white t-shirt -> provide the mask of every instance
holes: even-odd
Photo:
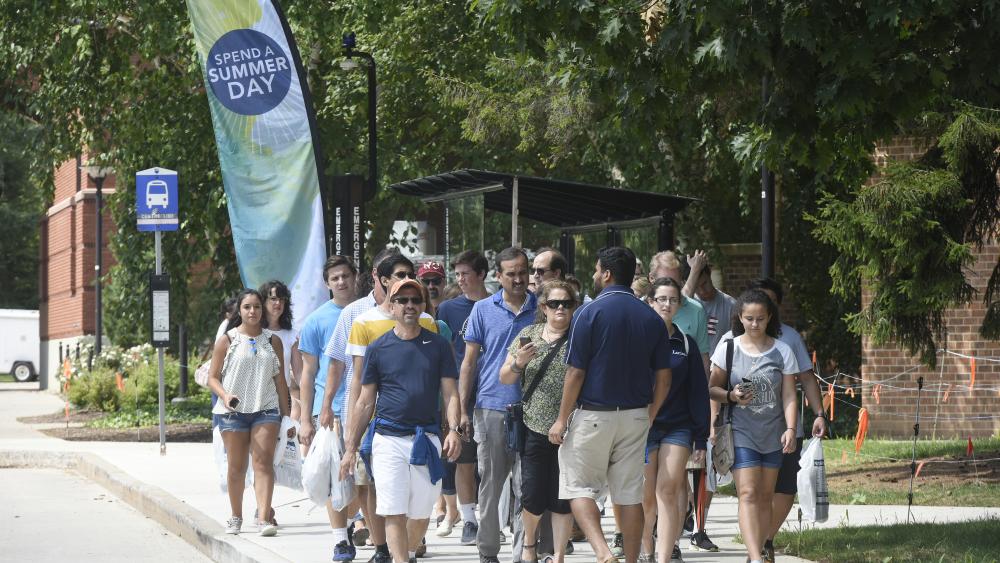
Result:
[[[288,388],[291,389],[292,372],[291,355],[293,344],[298,340],[298,332],[294,329],[280,329],[282,330],[272,331],[274,335],[278,336],[282,343],[283,349],[284,375]]]

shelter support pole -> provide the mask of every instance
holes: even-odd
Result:
[[[606,242],[607,246],[621,246],[621,237],[619,229],[616,227],[608,224],[606,234],[607,232]]]
[[[569,273],[575,273],[575,239],[573,235],[565,231],[562,231],[560,237],[559,249],[561,254],[563,255],[567,262]]]
[[[672,213],[665,213],[661,215],[658,227],[657,248],[658,251],[672,250],[675,246],[674,235],[674,218]]]
[[[518,233],[519,211],[519,180],[517,176],[513,176],[512,185],[511,223],[511,246],[516,248],[520,246]]]
[[[444,250],[443,254],[444,266],[446,273],[446,282],[450,276],[451,271],[450,262],[451,233],[450,230],[450,202],[445,200],[444,205]]]

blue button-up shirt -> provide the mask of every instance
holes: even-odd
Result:
[[[504,411],[507,404],[518,402],[521,396],[521,387],[519,382],[508,385],[502,384],[499,379],[499,372],[506,358],[508,346],[522,329],[534,322],[537,306],[537,298],[529,291],[521,310],[515,314],[507,306],[503,299],[504,291],[500,290],[491,297],[476,302],[469,316],[464,338],[467,343],[479,344],[482,348],[478,360],[478,390],[475,404],[476,408]]]
[[[574,316],[568,343],[567,363],[586,372],[579,399],[581,404],[630,408],[646,407],[653,401],[654,371],[670,367],[672,354],[669,335],[664,323],[651,307],[636,298],[627,286],[614,285],[605,288],[592,302],[582,307]]]

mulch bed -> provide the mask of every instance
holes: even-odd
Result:
[[[16,421],[26,424],[36,424],[59,423],[66,422],[65,410],[60,410],[51,414],[43,415],[20,417]],[[106,415],[102,411],[96,410],[80,410],[70,409],[68,422],[73,423],[86,423],[101,418]]]
[[[126,442],[159,442],[159,429],[156,425],[152,427],[130,428],[121,429],[117,428],[61,427],[57,428],[39,429],[40,432],[53,437],[71,441],[103,441]],[[166,439],[171,442],[189,442],[208,443],[212,442],[212,429],[210,424],[185,423],[166,425]]]

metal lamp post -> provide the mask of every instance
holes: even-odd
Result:
[[[376,117],[377,97],[376,64],[371,54],[355,50],[356,44],[356,37],[354,33],[344,34],[342,45],[346,59],[340,63],[341,68],[346,71],[357,69],[360,65],[355,61],[355,57],[362,59],[367,63],[368,109],[368,182],[359,198],[354,193],[349,197],[352,210],[352,221],[360,239],[356,241],[357,247],[358,268],[364,270],[364,219],[363,204],[374,197],[378,189],[377,140]]]
[[[96,187],[96,234],[95,281],[95,309],[96,313],[95,328],[96,335],[95,339],[94,356],[99,357],[102,350],[102,285],[101,281],[103,256],[103,201],[102,188],[106,177],[114,172],[112,168],[93,165],[80,166],[86,174],[94,183]]]

